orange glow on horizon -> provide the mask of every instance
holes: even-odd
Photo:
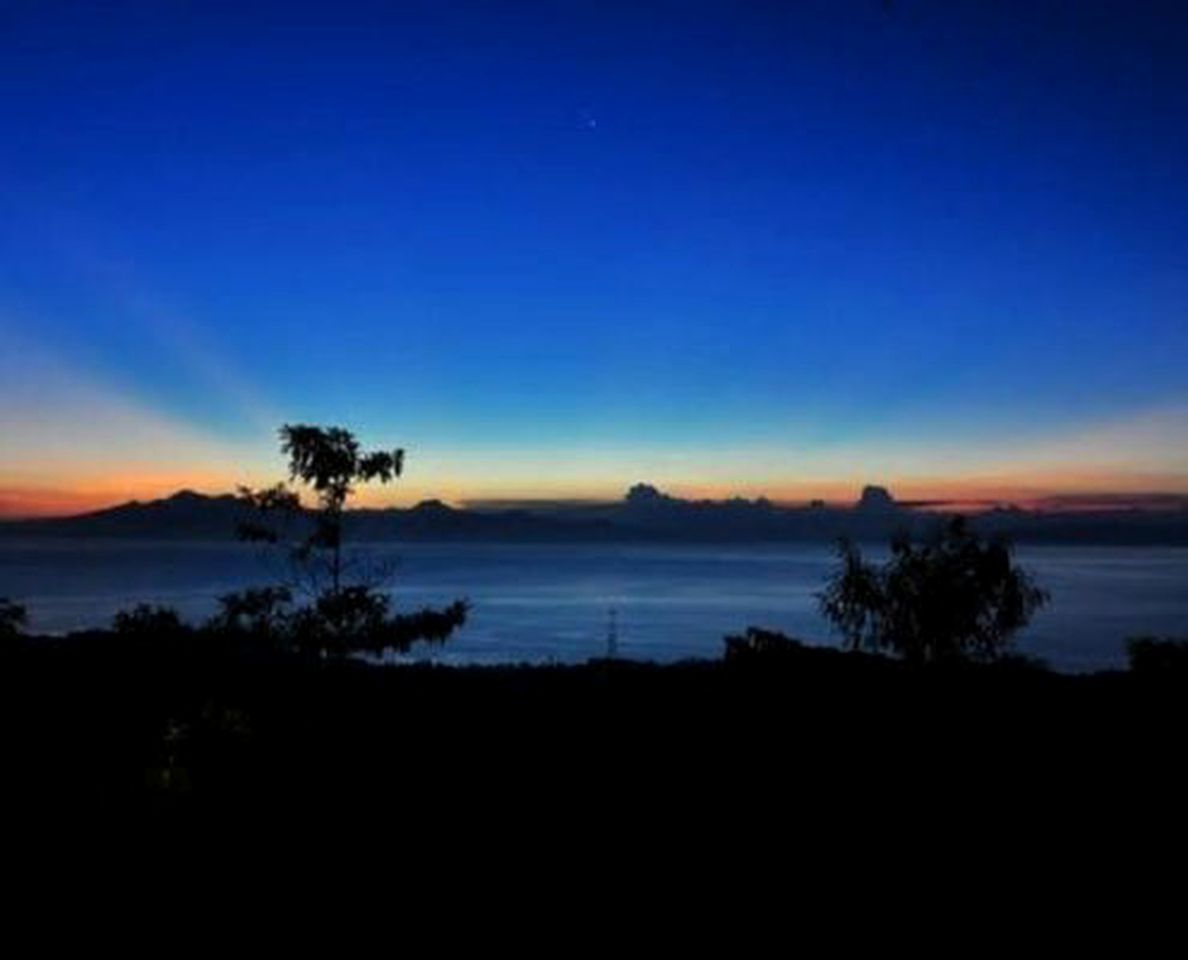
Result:
[[[887,487],[898,501],[939,503],[974,510],[1009,504],[1023,508],[1042,506],[1050,499],[1063,497],[1102,498],[1159,493],[1188,495],[1188,477],[1179,475],[1116,474],[1100,471],[1065,470],[1030,474],[1026,479],[1011,476],[977,477],[857,479],[730,484],[696,484],[654,481],[656,488],[683,499],[766,498],[780,504],[797,505],[820,499],[832,506],[853,505],[867,482]],[[133,500],[143,501],[167,497],[183,488],[211,495],[233,492],[238,483],[276,482],[266,478],[231,478],[224,473],[157,472],[129,477],[99,477],[71,488],[47,485],[0,483],[0,517],[14,519],[73,515],[111,507]],[[633,482],[582,484],[565,480],[550,484],[508,483],[504,485],[455,483],[437,488],[421,482],[359,488],[351,506],[376,508],[409,506],[430,498],[457,505],[486,500],[586,500],[608,502],[621,500]]]
[[[75,515],[108,508],[135,500],[145,501],[167,497],[183,489],[214,495],[232,491],[235,485],[222,476],[187,473],[165,473],[130,477],[109,477],[97,478],[74,488],[29,484],[0,485],[0,518],[32,518]]]

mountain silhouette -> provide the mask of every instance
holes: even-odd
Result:
[[[623,500],[612,503],[538,504],[522,508],[511,507],[458,509],[433,498],[409,508],[348,510],[344,521],[347,534],[355,541],[446,541],[595,542],[645,540],[684,542],[764,542],[831,541],[843,535],[855,540],[881,541],[898,530],[920,534],[949,515],[930,504],[899,503],[884,486],[867,486],[854,506],[838,508],[816,500],[806,506],[779,506],[766,499],[690,500],[672,496],[647,483],[631,486]],[[38,537],[216,541],[233,539],[240,523],[251,518],[250,509],[232,494],[209,496],[186,489],[166,498],[147,502],[135,501],[78,516],[0,522],[0,537]],[[1076,511],[1031,511],[1009,506],[976,514],[972,524],[983,532],[1004,534],[1019,542],[1188,545],[1188,509],[1146,510],[1119,508]],[[309,514],[296,518],[293,534],[312,521]]]

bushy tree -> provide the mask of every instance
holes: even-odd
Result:
[[[255,638],[267,640],[283,636],[291,622],[292,593],[287,587],[268,586],[230,593],[219,597],[219,611],[208,623],[208,628],[218,632],[250,635]]]
[[[302,649],[319,652],[406,650],[417,641],[441,643],[466,620],[467,604],[460,600],[441,610],[426,609],[407,615],[392,615],[389,596],[379,589],[391,573],[387,566],[344,552],[344,515],[348,501],[358,484],[371,482],[390,483],[402,474],[404,450],[364,451],[354,435],[343,428],[285,424],[280,430],[281,450],[289,457],[289,482],[260,490],[240,488],[241,499],[257,511],[258,520],[240,525],[240,535],[245,539],[288,547],[293,588],[309,600],[304,606],[294,607],[290,587],[268,587],[225,596],[212,626],[280,636]],[[307,524],[295,543],[285,544],[275,520],[295,517]],[[301,484],[313,493],[316,506],[312,511],[303,510],[299,493],[288,484]]]
[[[386,650],[406,651],[416,642],[444,643],[453,632],[465,622],[468,607],[464,601],[456,601],[441,609],[424,608],[409,614],[391,614],[389,596],[367,586],[349,586],[322,593],[312,605],[297,611],[292,621],[291,636],[300,649],[325,651],[338,654],[362,651],[381,653]]]
[[[1153,676],[1188,676],[1188,639],[1179,639],[1171,637],[1140,636],[1128,639],[1127,648],[1129,667],[1132,672]]]
[[[24,606],[11,601],[7,598],[0,597],[0,639],[11,639],[17,637],[23,629],[27,621],[27,612]]]
[[[146,604],[139,604],[129,610],[118,612],[113,619],[112,628],[116,633],[126,637],[153,638],[178,635],[185,629],[177,612],[171,608]]]
[[[792,658],[804,651],[804,644],[779,632],[752,626],[747,628],[743,635],[729,635],[724,638],[724,660],[729,663],[748,663],[761,661],[765,663]]]
[[[880,566],[865,561],[856,545],[843,540],[839,548],[841,565],[818,598],[822,612],[843,635],[849,649],[891,652],[915,663],[961,660],[992,661],[1007,653],[1012,638],[1048,600],[1048,594],[1034,584],[1030,575],[1013,563],[1011,547],[1004,539],[982,540],[961,517],[954,517],[930,537],[917,544],[906,534],[892,539],[890,561]]]

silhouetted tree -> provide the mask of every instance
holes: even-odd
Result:
[[[745,663],[759,661],[767,662],[792,658],[805,649],[804,645],[798,640],[787,636],[779,632],[751,626],[747,628],[743,635],[729,635],[724,638],[724,660],[728,663]]]
[[[1188,674],[1188,639],[1179,639],[1168,637],[1141,636],[1128,639],[1127,648],[1130,671],[1152,676],[1175,676],[1182,677]]]
[[[226,594],[219,598],[219,612],[208,622],[207,627],[217,632],[242,633],[261,639],[270,639],[282,636],[289,626],[291,617],[289,608],[292,603],[292,594],[288,588],[270,586]]]
[[[408,649],[416,640],[441,643],[466,620],[467,604],[460,600],[441,610],[422,610],[415,614],[392,616],[389,597],[377,589],[388,571],[344,556],[343,533],[345,507],[357,484],[371,482],[389,483],[401,475],[405,451],[363,451],[354,435],[343,428],[285,424],[279,431],[282,451],[289,457],[289,481],[300,483],[313,491],[317,505],[312,515],[312,529],[291,548],[291,558],[300,574],[301,586],[312,603],[290,612],[291,594],[286,587],[251,590],[221,598],[222,611],[211,624],[225,628],[282,633],[299,647],[311,651],[343,653],[355,650]],[[283,483],[257,491],[241,486],[241,499],[257,510],[261,521],[241,524],[240,534],[244,539],[277,544],[282,536],[268,516],[304,515],[298,493]]]
[[[854,544],[843,540],[839,549],[841,566],[818,597],[823,614],[841,631],[850,650],[891,651],[908,661],[920,663],[966,659],[988,661],[1000,658],[1008,649],[1012,637],[1048,601],[1048,593],[1034,585],[1029,574],[1013,564],[1010,545],[1003,539],[983,540],[974,533],[962,517],[954,517],[934,536],[916,545],[906,534],[895,537],[891,545],[891,559],[881,567],[866,562]]]
[[[171,608],[146,604],[139,604],[130,610],[118,612],[113,619],[112,628],[118,635],[135,637],[154,638],[179,635],[185,629],[177,612]]]
[[[27,612],[24,606],[11,601],[7,598],[0,597],[0,638],[5,639],[14,638],[20,634],[27,621]]]
[[[330,592],[339,593],[343,582],[343,512],[356,484],[377,480],[382,483],[389,483],[402,473],[404,450],[364,452],[353,434],[342,428],[324,428],[306,425],[285,425],[279,430],[282,450],[289,458],[290,482],[300,482],[314,491],[318,505],[313,530],[296,549],[295,557],[307,573],[328,579]],[[262,512],[293,512],[300,509],[299,495],[282,484],[259,491],[240,487],[241,498]],[[280,536],[275,529],[262,523],[241,525],[240,532],[244,538],[275,543]],[[312,591],[319,594],[323,588],[318,582]]]

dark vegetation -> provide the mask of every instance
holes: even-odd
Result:
[[[467,604],[460,599],[442,610],[426,609],[406,615],[392,615],[389,597],[382,589],[392,572],[344,549],[344,510],[356,484],[374,481],[387,484],[402,474],[404,450],[364,452],[355,437],[345,429],[289,424],[280,429],[282,451],[288,456],[290,479],[311,489],[318,500],[311,524],[302,524],[303,534],[294,543],[283,521],[306,517],[298,493],[282,483],[260,491],[241,487],[240,498],[252,510],[253,518],[239,522],[239,535],[244,540],[278,546],[287,553],[287,583],[254,588],[224,596],[212,627],[313,655],[361,652],[407,651],[416,642],[442,643],[466,620]],[[304,596],[305,605],[294,606],[294,594]]]
[[[925,781],[939,789],[937,816],[955,814],[953,792],[970,786],[1007,793],[1014,809],[1044,783],[1071,777],[1110,789],[1120,776],[1150,775],[1181,752],[1188,707],[1185,645],[1142,644],[1132,672],[1062,676],[1022,662],[915,664],[880,655],[815,648],[757,628],[727,640],[723,659],[664,665],[602,660],[579,666],[452,668],[423,665],[378,668],[350,658],[315,658],[283,649],[256,635],[189,629],[151,609],[122,618],[119,630],[54,638],[6,638],[0,651],[0,723],[4,732],[6,802],[109,800],[163,809],[220,807],[244,817],[274,809],[351,807],[368,820],[405,812],[490,822],[509,816],[542,823],[592,817],[666,816],[654,805],[671,799],[673,816],[693,810],[717,818],[719,801],[748,796],[759,817],[777,817],[790,794],[826,796],[882,816]]]
[[[1130,670],[1144,676],[1188,679],[1188,640],[1178,640],[1170,638],[1146,637],[1137,637],[1129,640],[1127,645]]]
[[[111,629],[56,638],[23,636],[24,608],[0,599],[0,725],[8,802],[108,800],[158,810],[224,809],[242,817],[293,809],[374,819],[410,814],[482,823],[494,818],[571,829],[579,818],[713,817],[730,808],[747,829],[773,829],[806,794],[865,819],[918,815],[934,823],[962,820],[971,802],[1017,806],[1036,785],[1066,782],[1090,791],[1151,776],[1175,779],[1188,713],[1188,642],[1145,637],[1130,642],[1131,670],[1069,677],[1010,654],[1010,638],[1045,603],[1046,595],[1013,562],[1010,547],[953,521],[922,540],[898,537],[886,565],[873,566],[848,542],[819,601],[850,649],[821,649],[757,627],[727,638],[722,659],[661,665],[605,659],[575,666],[445,668],[424,663],[380,668],[356,655],[445,642],[466,617],[462,600],[442,610],[393,613],[382,586],[388,572],[351,555],[344,545],[343,509],[356,483],[399,476],[402,452],[364,453],[347,431],[288,426],[281,433],[292,476],[318,497],[312,526],[302,512],[299,537],[286,532],[300,501],[288,486],[244,492],[244,537],[282,553],[288,578],[225,596],[209,622],[193,628],[167,608],[142,605],[117,615]]]
[[[918,545],[907,535],[897,535],[891,542],[891,559],[881,567],[866,562],[856,546],[844,540],[840,547],[842,566],[819,597],[822,611],[841,633],[849,649],[893,653],[912,663],[932,663],[965,660],[987,662],[999,659],[1007,652],[1011,639],[1049,599],[1047,593],[1035,585],[1026,571],[1013,564],[1010,544],[1000,537],[985,541],[975,534],[963,518],[957,516]]]
[[[7,639],[16,637],[27,621],[27,612],[23,606],[12,602],[5,598],[0,598],[0,639]]]

